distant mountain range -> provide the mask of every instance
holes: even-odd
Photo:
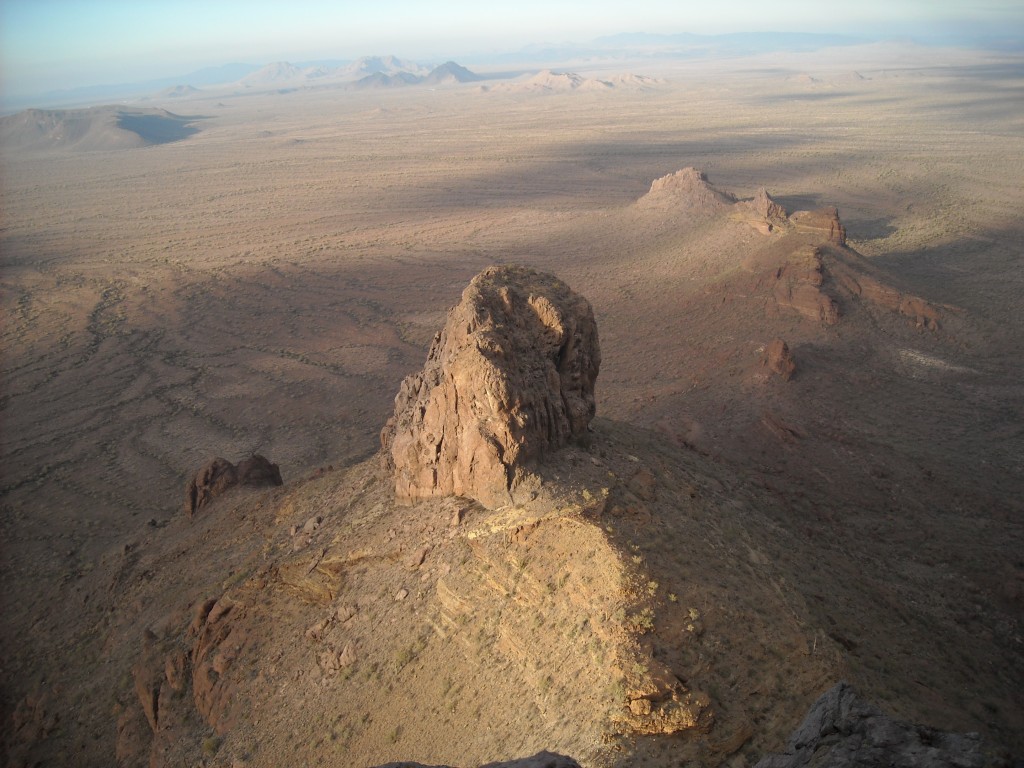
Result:
[[[134,82],[106,84],[51,91],[37,96],[3,97],[2,112],[10,112],[27,107],[82,106],[109,101],[159,96],[163,98],[185,96],[187,90],[237,85],[246,89],[307,87],[311,85],[348,82],[359,88],[392,87],[422,83],[434,85],[483,79],[456,63],[448,62],[436,68],[393,56],[369,56],[354,60],[318,60],[303,62],[276,62],[263,66],[245,63],[232,63],[199,69],[185,75]],[[537,44],[515,51],[473,56],[471,64],[478,67],[510,66],[544,68],[566,65],[583,60],[632,60],[638,63],[762,54],[776,52],[805,52],[828,48],[878,42],[878,38],[841,34],[768,32],[703,35],[687,33],[665,34],[636,32],[604,36],[586,43]],[[1019,51],[1024,45],[1017,34],[997,39],[965,36],[914,40],[919,44],[943,45]]]
[[[421,84],[434,86],[477,81],[481,77],[453,61],[449,61],[432,69],[411,61],[387,55],[386,57],[364,57],[353,62],[335,67],[320,65],[300,66],[281,61],[269,64],[241,78],[237,84],[245,88],[262,88],[297,87],[328,84],[347,84],[356,89],[387,88]]]

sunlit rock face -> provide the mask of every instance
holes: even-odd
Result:
[[[517,266],[495,266],[475,277],[449,314],[443,330],[434,338],[424,370],[405,379],[396,398],[395,412],[381,434],[383,457],[394,477],[396,497],[404,500],[449,495],[464,495],[492,508],[506,504],[531,463],[584,433],[595,413],[594,387],[601,361],[597,329],[590,303],[552,275]]]

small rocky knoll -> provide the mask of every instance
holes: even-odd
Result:
[[[237,466],[223,458],[217,457],[211,460],[196,472],[187,485],[184,509],[190,520],[196,512],[236,485],[251,486],[281,486],[283,482],[278,465],[270,463],[263,455],[256,454],[240,462]]]
[[[730,194],[720,191],[710,184],[704,172],[692,167],[688,167],[654,180],[648,192],[637,201],[636,205],[641,208],[649,208],[665,210],[678,210],[693,214],[711,214],[726,210],[736,203],[736,198]]]
[[[424,370],[405,379],[397,396],[394,414],[381,433],[383,457],[394,474],[396,496],[405,500],[452,495],[467,496],[493,508],[511,502],[511,493],[535,460],[584,434],[595,412],[594,387],[601,361],[597,330],[590,304],[554,276],[519,267],[491,267],[472,280],[431,346]]]

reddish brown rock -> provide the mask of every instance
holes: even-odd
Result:
[[[235,485],[264,486],[278,486],[283,484],[278,465],[270,463],[265,457],[257,454],[240,462],[237,467],[225,459],[218,457],[213,459],[196,472],[188,484],[186,492],[185,510],[190,518],[200,509]]]
[[[941,317],[939,310],[922,298],[909,294],[904,294],[893,287],[885,284],[870,276],[856,273],[851,268],[837,269],[837,277],[841,286],[851,293],[876,305],[901,314],[913,320],[918,328],[926,328],[933,331],[938,330]]]
[[[809,232],[821,236],[824,240],[843,247],[846,243],[846,230],[839,217],[837,207],[830,206],[814,211],[797,211],[790,217],[790,221],[795,225],[798,231]]]
[[[219,734],[223,735],[233,724],[235,687],[227,672],[249,641],[249,634],[244,622],[245,608],[225,596],[217,601],[207,614],[198,635],[192,654],[192,685],[195,708],[205,721]]]
[[[796,365],[788,346],[784,340],[776,338],[769,343],[762,358],[762,366],[777,374],[787,381],[791,378],[796,369]]]
[[[817,248],[808,247],[791,255],[787,263],[775,271],[776,281],[773,287],[773,295],[778,305],[794,309],[806,318],[828,325],[836,324],[839,319],[838,307],[833,299],[820,289],[823,281],[821,254]]]
[[[692,213],[714,213],[727,208],[735,203],[736,199],[733,195],[720,191],[709,183],[705,174],[696,168],[685,168],[674,173],[664,176],[653,181],[649,191],[636,202],[639,207],[672,210],[680,210]]]
[[[528,472],[528,465],[585,432],[595,412],[594,388],[600,362],[597,328],[590,304],[557,278],[521,266],[491,267],[473,279],[432,344],[424,370],[405,379],[396,398],[395,412],[381,433],[383,459],[394,476],[396,497],[405,500],[452,494],[473,498],[493,508],[511,502],[510,492]]]
[[[788,215],[784,207],[775,201],[768,193],[766,189],[762,187],[758,191],[751,204],[755,214],[771,224],[780,223],[786,220]]]
[[[134,689],[144,714],[153,732],[157,731],[159,724],[159,709],[158,705],[161,687],[164,681],[164,672],[158,650],[155,645],[155,639],[150,632],[144,636],[143,652],[132,668],[132,676],[134,684]]]

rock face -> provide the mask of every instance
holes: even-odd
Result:
[[[215,498],[236,485],[265,486],[278,486],[283,484],[278,465],[270,463],[265,457],[257,454],[242,461],[236,466],[225,459],[218,457],[213,459],[196,472],[188,484],[186,492],[185,512],[191,518],[197,510],[210,503]]]
[[[766,348],[761,364],[787,381],[795,374],[796,365],[787,343],[783,339],[777,338],[772,340]]]
[[[801,231],[811,232],[820,235],[827,241],[836,245],[842,246],[846,245],[846,230],[839,217],[837,208],[831,206],[815,211],[797,211],[789,220]]]
[[[657,179],[652,182],[649,192],[638,200],[637,205],[645,208],[678,209],[693,213],[714,213],[729,207],[736,202],[736,197],[712,187],[703,171],[690,167]]]
[[[839,683],[820,697],[810,710],[802,723],[790,737],[786,752],[765,757],[754,768],[873,768],[878,765],[898,768],[992,768],[1011,765],[1009,760],[986,753],[980,735],[948,733],[927,727],[899,722],[885,715],[875,706],[860,699],[848,684]]]
[[[553,276],[521,267],[490,267],[472,280],[458,305],[450,311],[444,329],[434,338],[424,370],[405,379],[396,398],[395,413],[381,432],[382,452],[386,466],[393,472],[396,496],[402,500],[451,495],[468,496],[491,508],[510,502],[510,491],[524,477],[527,465],[585,432],[595,413],[594,387],[601,361],[597,329],[590,303]]]
[[[786,220],[788,215],[784,207],[778,203],[770,196],[765,188],[760,187],[752,203],[753,208],[755,213],[770,222],[781,222]]]
[[[824,281],[822,260],[820,250],[810,245],[790,255],[785,265],[777,269],[773,289],[773,295],[778,305],[792,309],[808,319],[827,325],[835,325],[839,319],[839,310],[834,300],[821,289]]]

